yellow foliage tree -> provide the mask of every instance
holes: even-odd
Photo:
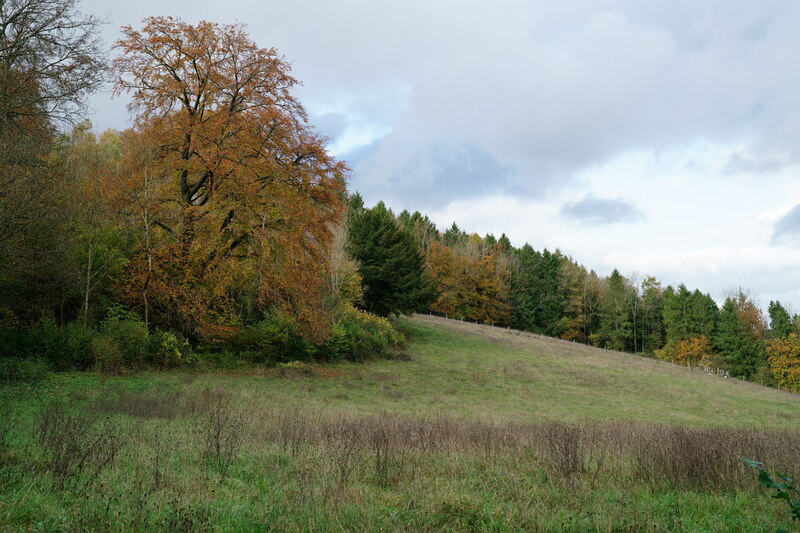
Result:
[[[794,392],[800,392],[800,338],[795,334],[791,334],[787,337],[777,338],[772,339],[767,342],[766,350],[768,357],[768,361],[772,374],[781,388]]]
[[[710,341],[706,336],[696,336],[667,343],[662,349],[654,350],[657,358],[682,365],[701,366],[712,364],[714,355]]]

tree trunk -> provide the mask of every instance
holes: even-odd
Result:
[[[92,255],[93,249],[90,245],[88,252],[85,290],[84,301],[83,318],[84,325],[85,327],[88,323],[89,301],[89,297],[91,289],[91,282],[92,274],[91,276],[92,268]]]

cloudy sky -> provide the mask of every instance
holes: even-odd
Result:
[[[330,138],[330,150],[352,166],[351,189],[360,191],[369,205],[382,199],[395,210],[421,210],[443,228],[455,221],[468,232],[507,234],[514,244],[561,250],[604,276],[617,266],[623,274],[656,275],[665,285],[683,282],[722,300],[727,290],[744,287],[763,305],[776,298],[800,311],[800,71],[795,57],[800,46],[800,3],[793,1],[713,0],[697,1],[495,0],[296,0],[281,2],[181,0],[83,0],[83,10],[107,17],[106,42],[119,38],[119,25],[137,25],[147,15],[172,15],[188,21],[245,22],[258,45],[278,48],[305,85],[297,91],[314,124]],[[124,102],[101,94],[93,99],[96,126],[124,128],[129,121]]]

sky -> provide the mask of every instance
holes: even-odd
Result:
[[[144,16],[169,15],[191,22],[245,23],[258,46],[277,48],[304,84],[295,92],[309,113],[311,123],[329,138],[328,150],[351,166],[350,191],[359,191],[369,206],[382,199],[394,210],[422,211],[443,230],[454,222],[467,232],[506,234],[514,244],[559,250],[604,276],[614,268],[635,279],[652,274],[665,285],[682,283],[709,293],[719,302],[740,286],[765,308],[770,300],[779,300],[800,314],[800,76],[795,54],[800,47],[800,3],[790,0],[621,1],[551,0],[294,0],[287,2],[180,0],[82,0],[81,9],[108,19],[102,35],[110,46],[123,24],[139,27]],[[102,92],[92,97],[95,127],[124,129],[130,123],[124,100]]]

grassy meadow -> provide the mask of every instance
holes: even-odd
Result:
[[[800,475],[800,396],[644,358],[502,329],[417,315],[402,322],[412,336],[402,358],[320,366],[297,364],[209,373],[143,373],[130,376],[91,374],[54,374],[39,382],[0,386],[0,531],[19,531],[765,531],[792,527],[787,507],[755,482],[757,472],[741,463],[741,455],[764,462],[769,470]]]

